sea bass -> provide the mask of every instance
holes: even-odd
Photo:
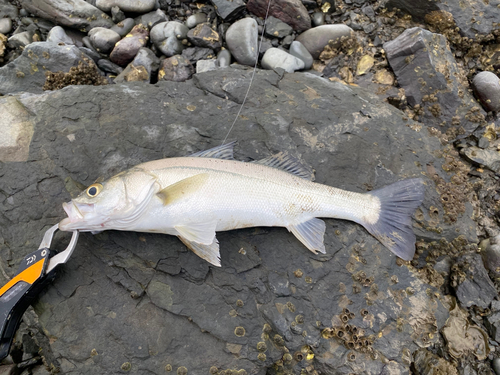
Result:
[[[250,227],[267,226],[285,227],[313,253],[325,253],[324,239],[325,223],[318,217],[350,220],[360,224],[392,252],[405,260],[412,260],[415,249],[415,236],[412,229],[411,216],[423,200],[424,190],[423,180],[411,179],[398,182],[381,189],[365,193],[351,192],[312,182],[312,172],[295,157],[282,153],[256,162],[241,162],[233,159],[234,142],[185,157],[170,158],[143,163],[123,172],[102,183],[94,183],[69,203],[64,203],[63,207],[68,216],[59,223],[59,229],[66,231],[79,230],[97,232],[105,230],[122,230],[176,235],[189,248],[199,256],[216,266],[220,266],[220,255],[216,232]]]

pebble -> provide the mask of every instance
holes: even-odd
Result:
[[[325,21],[325,17],[323,12],[314,12],[311,18],[312,24],[314,27],[319,26],[324,25]]]
[[[156,0],[96,0],[95,6],[105,12],[110,12],[112,7],[117,6],[124,12],[139,13],[141,14],[149,12],[153,10],[155,6]]]
[[[496,375],[500,375],[500,357],[496,357],[498,358],[493,359],[492,363],[492,367]]]
[[[32,43],[32,38],[34,33],[30,31],[25,31],[20,33],[12,35],[8,40],[9,45],[13,48],[23,48]]]
[[[223,68],[228,67],[231,63],[231,54],[228,49],[223,49],[218,53],[217,58],[218,63],[219,67]]]
[[[129,37],[128,35],[124,38],[117,42],[115,46],[110,55],[110,60],[115,63],[121,66],[124,66],[131,62],[139,51],[139,49],[145,46],[148,40],[148,35],[149,33],[147,28],[141,24],[135,26],[131,31]]]
[[[96,63],[101,59],[101,57],[97,52],[92,49],[86,48],[88,47],[79,47],[79,50],[83,52],[85,55],[89,57]]]
[[[232,24],[228,29],[225,36],[228,47],[229,50],[238,63],[245,65],[254,66],[257,58],[258,44],[258,30],[257,32],[258,25],[254,18],[244,18]]]
[[[498,76],[491,72],[484,71],[477,74],[474,78],[472,82],[472,87],[477,97],[487,112],[492,111],[496,112],[500,111],[500,82]]]
[[[136,24],[140,24],[147,25],[149,29],[162,22],[164,22],[168,21],[168,19],[166,15],[161,9],[157,9],[156,11],[150,12],[142,15],[136,18],[135,21]]]
[[[102,53],[107,54],[113,49],[115,45],[121,38],[117,32],[110,29],[100,27],[96,27],[89,31],[88,35],[93,45],[98,52]]]
[[[64,29],[60,26],[54,26],[49,32],[47,36],[47,40],[48,42],[57,43],[55,44],[63,43],[67,45],[74,45],[74,43],[72,39],[67,35]]]
[[[282,38],[289,35],[293,33],[293,28],[287,24],[276,18],[270,15],[266,21],[265,28],[265,34],[271,37]]]
[[[188,28],[193,28],[199,24],[206,22],[207,22],[207,16],[205,13],[201,12],[189,16],[186,20],[186,23],[185,23]]]
[[[158,24],[151,29],[151,40],[155,45],[165,56],[169,57],[181,53],[185,47],[181,40],[188,38],[187,37],[189,30],[185,25],[177,21],[162,22]]]
[[[298,41],[293,41],[290,46],[289,53],[293,56],[294,56],[300,59],[304,62],[304,69],[309,70],[312,66],[314,60],[310,53],[309,52],[303,45],[303,44]]]
[[[182,51],[182,56],[184,57],[191,62],[194,63],[200,60],[206,59],[210,59],[215,57],[215,54],[213,50],[209,48],[195,47],[190,47],[192,48],[187,48]]]
[[[4,18],[0,19],[0,34],[7,34],[11,31],[12,27],[12,22],[10,18]]]
[[[218,15],[223,19],[228,22],[230,22],[238,18],[246,10],[246,6],[244,0],[211,0],[211,3],[214,5]]]
[[[148,48],[141,48],[136,56],[132,62],[115,78],[114,82],[116,83],[136,81],[150,82],[151,78],[152,72],[157,72],[159,68],[160,59]]]
[[[118,33],[122,38],[126,36],[133,28],[135,25],[135,20],[131,18],[127,18],[112,27],[111,30],[112,30]]]
[[[196,65],[196,74],[201,73],[209,71],[216,70],[218,67],[218,61],[214,59],[211,59],[207,60],[199,60]]]
[[[118,75],[119,74],[123,71],[123,68],[116,64],[106,59],[101,59],[97,61],[97,63],[98,67],[102,70],[110,73]]]
[[[99,53],[95,50],[95,49],[89,37],[87,36],[86,36],[82,38],[82,42],[85,47],[93,51],[97,54]]]
[[[271,48],[266,51],[261,61],[261,65],[263,68],[272,70],[278,68],[284,69],[287,73],[293,73],[294,71],[304,69],[305,65],[304,61],[284,51],[277,48]]]
[[[203,23],[198,25],[194,28],[190,30],[187,35],[187,39],[195,46],[209,48],[216,50],[221,49],[221,42],[218,33],[209,26],[209,24]]]
[[[112,20],[115,24],[120,22],[124,20],[126,17],[125,15],[118,6],[114,6],[111,8],[111,12]]]
[[[330,42],[331,47],[336,48],[340,46],[342,36],[343,37],[351,37],[353,34],[353,30],[348,26],[340,24],[333,24],[331,25],[324,25],[315,27],[308,30],[299,35],[296,40],[301,42],[314,58],[317,59],[325,47]]]
[[[184,57],[180,55],[176,55],[166,59],[162,63],[161,68],[158,76],[159,80],[165,80],[170,81],[181,82],[185,81],[190,78],[194,73],[194,68],[191,62]]]

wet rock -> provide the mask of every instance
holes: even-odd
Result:
[[[66,26],[87,32],[94,27],[112,27],[113,23],[110,17],[97,8],[88,3],[83,0],[57,0],[21,0],[20,2],[23,8],[36,16],[53,22],[61,26]]]
[[[112,30],[118,33],[122,38],[126,36],[133,28],[135,25],[135,20],[131,18],[127,18],[112,27],[111,30]]]
[[[153,73],[158,71],[160,62],[159,58],[148,48],[141,48],[136,56],[132,62],[124,69],[122,73],[115,78],[114,82],[116,83],[136,81],[150,82]]]
[[[453,375],[459,375],[456,367],[451,364],[444,359],[437,356],[424,348],[417,351],[414,355],[414,365],[419,375],[438,375],[442,374]]]
[[[192,48],[187,48],[182,51],[182,56],[188,60],[192,63],[195,63],[200,60],[207,59],[211,59],[215,57],[216,56],[213,50],[209,48],[194,47]]]
[[[484,112],[475,102],[468,89],[461,84],[460,73],[444,36],[416,27],[407,30],[394,40],[383,44],[388,60],[400,85],[404,90],[409,104],[414,107],[419,105],[418,120],[426,125],[446,130],[450,129],[452,138],[466,136],[476,129],[484,119]]]
[[[182,82],[188,80],[194,73],[194,68],[190,61],[186,58],[180,55],[176,55],[166,59],[162,61],[161,67],[159,71],[159,80]]]
[[[267,50],[262,59],[261,62],[262,67],[266,69],[275,69],[280,68],[284,70],[289,73],[293,73],[294,71],[304,69],[305,65],[304,61],[282,50],[275,48],[271,48]]]
[[[32,43],[32,38],[34,34],[32,31],[23,31],[25,32],[18,33],[11,36],[8,40],[9,45],[13,48],[23,48]]]
[[[231,64],[231,54],[229,51],[229,50],[224,49],[220,51],[217,56],[218,66],[222,68],[227,67]]]
[[[165,56],[169,57],[181,53],[185,46],[182,42],[187,36],[189,29],[182,23],[175,21],[171,21],[169,22],[161,23],[155,26],[151,30],[151,40],[155,45]]]
[[[245,3],[241,0],[211,0],[211,2],[214,6],[216,10],[218,15],[225,21],[230,22],[240,17],[240,15],[244,13],[245,9]]]
[[[329,45],[333,48],[339,48],[342,38],[351,38],[353,34],[353,30],[349,27],[344,25],[337,24],[333,25],[325,25],[312,28],[299,35],[296,40],[302,43],[312,56],[317,59],[325,47]]]
[[[95,4],[97,8],[98,8],[105,12],[110,12],[113,6],[118,6],[123,12],[140,13],[140,14],[149,12],[153,10],[155,5],[155,0],[96,0]]]
[[[10,18],[4,18],[0,19],[0,34],[7,34],[11,31],[12,27],[12,22]]]
[[[273,371],[274,363],[281,360],[291,374],[299,374],[305,366],[321,374],[362,373],[356,368],[368,368],[373,373],[410,373],[408,358],[421,346],[437,345],[439,333],[449,314],[438,295],[441,291],[421,280],[418,271],[397,259],[357,223],[326,218],[326,254],[313,255],[284,228],[252,228],[218,233],[223,267],[214,268],[188,250],[174,236],[108,230],[96,235],[82,232],[75,252],[34,306],[40,321],[33,330],[54,339],[43,343],[43,353],[52,352],[61,372],[109,374],[122,372],[121,366],[128,362],[132,372],[170,373],[208,374],[211,367],[260,375]],[[186,155],[221,144],[247,91],[253,70],[235,66],[202,73],[185,82],[160,81],[154,85],[135,83],[101,86],[74,86],[41,95],[21,95],[0,98],[0,113],[4,113],[6,100],[18,100],[26,117],[16,121],[32,123],[34,132],[27,152],[28,162],[3,162],[1,169],[0,222],[0,263],[9,277],[14,274],[22,257],[32,250],[26,243],[39,243],[44,230],[65,216],[61,204],[69,199],[76,183],[88,186],[100,176],[108,177],[139,163],[160,158]],[[236,153],[237,160],[257,160],[281,150],[289,151],[314,168],[317,182],[359,192],[375,189],[404,178],[420,176],[427,181],[422,217],[416,214],[415,231],[423,237],[457,235],[455,229],[471,225],[470,214],[460,216],[453,225],[442,223],[443,233],[436,234],[425,219],[431,205],[443,210],[434,182],[423,174],[433,164],[437,175],[448,178],[443,159],[434,157],[441,148],[440,140],[418,129],[419,124],[402,118],[401,112],[362,88],[329,81],[307,73],[279,75],[272,71],[257,70],[244,111],[230,136],[240,141]],[[373,360],[368,353],[347,349],[339,338],[321,334],[325,328],[342,327],[340,317],[346,307],[353,315],[348,323],[374,340],[370,345],[379,358]],[[53,248],[64,248],[69,235],[61,232]],[[380,358],[389,358],[393,364],[383,362]]]
[[[161,9],[157,9],[156,11],[144,14],[136,18],[135,21],[136,24],[140,24],[147,25],[147,26],[151,31],[151,28],[160,23],[168,21],[168,19],[166,15]]]
[[[110,55],[110,60],[115,63],[121,66],[126,65],[133,60],[139,50],[144,46],[145,46],[149,38],[149,33],[147,27],[140,25],[136,25],[126,37],[117,42]]]
[[[57,44],[62,43],[68,45],[73,45],[75,44],[71,38],[67,35],[64,29],[60,26],[54,26],[49,32],[47,36],[47,42],[51,42]]]
[[[325,21],[325,16],[323,12],[314,12],[311,18],[313,28],[314,27],[324,25]]]
[[[389,8],[398,8],[413,16],[416,21],[425,21],[427,17],[433,13],[441,13],[446,12],[452,16],[454,22],[459,29],[461,34],[471,39],[475,39],[477,35],[487,35],[497,28],[498,19],[500,19],[500,10],[496,5],[480,2],[464,3],[458,0],[452,0],[447,2],[419,0],[415,1],[399,0],[389,0],[386,5]]]
[[[207,16],[204,12],[199,12],[188,17],[185,24],[190,30],[199,24],[207,22]]]
[[[268,36],[277,38],[281,39],[288,35],[292,34],[293,30],[290,26],[278,19],[272,16],[269,16],[265,24],[265,32]]]
[[[457,304],[451,312],[450,310],[450,316],[447,320],[446,323],[441,332],[447,344],[447,348],[449,353],[453,358],[458,359],[468,355],[472,354],[479,360],[485,360],[491,350],[488,343],[488,336],[482,329],[475,325],[469,323],[468,318],[467,320],[468,315],[466,311],[461,309]]]
[[[487,149],[483,149],[473,146],[462,148],[461,153],[469,160],[474,163],[487,168],[500,175],[500,154],[497,150],[493,148]]]
[[[36,42],[28,45],[24,50],[21,56],[12,62],[0,68],[0,93],[4,95],[17,92],[22,92],[41,93],[46,79],[45,74],[46,71],[58,72],[59,71],[68,72],[72,66],[76,66],[84,59],[85,55],[75,46],[60,46],[56,44],[47,42]]]
[[[102,59],[100,55],[95,51],[92,49],[91,49],[84,47],[79,47],[80,51],[81,51],[87,56],[92,59],[96,64],[98,60]]]
[[[17,18],[19,14],[18,8],[7,0],[0,0],[0,19],[2,19],[7,17],[12,20]]]
[[[213,59],[209,59],[211,60],[201,60],[197,61],[196,68],[196,74],[206,72],[218,69],[219,65],[218,66],[218,61]]]
[[[190,42],[195,46],[207,48],[210,48],[214,50],[219,50],[221,47],[221,43],[219,35],[216,31],[211,28],[209,24],[203,23],[204,24],[199,24],[188,32],[187,37]]]
[[[496,112],[500,111],[500,82],[499,78],[495,74],[491,72],[484,71],[477,74],[474,78],[472,82],[472,87],[474,91],[476,96],[481,102],[486,111],[492,111]]]
[[[244,18],[232,24],[227,31],[225,37],[228,48],[232,55],[238,63],[251,66],[255,65],[257,59],[258,43],[258,35],[257,22],[251,18]]]
[[[118,75],[122,72],[123,72],[123,68],[116,64],[106,59],[99,59],[97,62],[98,67],[102,70],[106,72]]]
[[[276,0],[271,2],[269,9],[269,15],[278,19],[291,26],[296,31],[300,32],[309,29],[311,26],[311,20],[307,10],[300,0]],[[265,17],[268,7],[268,0],[249,0],[247,3],[248,10],[259,17]]]
[[[474,305],[484,308],[488,308],[491,302],[497,295],[496,289],[489,277],[487,272],[484,267],[480,254],[466,254],[458,258],[452,269],[452,286],[455,290],[457,298],[462,306],[466,307],[470,307]]]
[[[96,27],[91,30],[88,34],[93,45],[97,51],[104,54],[107,54],[114,49],[116,43],[121,39],[120,35],[116,32],[110,29],[100,27]]]
[[[303,45],[303,44],[297,41],[295,41],[291,43],[289,51],[290,54],[304,61],[304,69],[309,70],[312,66],[313,62],[313,58],[309,52]]]

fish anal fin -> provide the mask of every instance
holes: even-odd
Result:
[[[205,221],[204,222],[192,223],[187,224],[183,225],[177,225],[173,228],[178,232],[180,236],[191,242],[194,242],[205,245],[210,245],[214,241],[215,235],[216,222]]]
[[[215,158],[221,159],[232,160],[234,159],[233,154],[234,145],[238,142],[234,141],[229,143],[219,146],[206,150],[197,152],[189,156],[192,157]]]
[[[286,152],[281,152],[271,156],[254,162],[254,163],[264,165],[275,168],[280,169],[295,175],[302,178],[313,181],[314,175],[312,169],[308,166],[301,162],[300,160]]]
[[[316,254],[317,252],[324,253],[326,252],[324,244],[324,237],[326,226],[323,220],[317,218],[313,218],[308,221],[296,224],[290,225],[287,227],[296,237],[300,241],[311,251]]]
[[[188,178],[184,179],[166,187],[157,193],[157,196],[163,201],[164,205],[170,204],[180,199],[186,198],[200,189],[207,180],[209,176],[208,173],[201,173]]]
[[[178,236],[179,239],[191,250],[197,255],[203,259],[207,261],[213,265],[219,267],[221,266],[220,257],[219,247],[218,242],[216,238],[214,238],[213,242],[209,245],[200,244],[195,242],[190,241],[185,238]]]

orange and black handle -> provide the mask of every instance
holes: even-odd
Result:
[[[28,306],[33,302],[37,295],[46,283],[44,282],[47,278],[46,272],[46,268],[49,261],[50,251],[48,248],[42,248],[26,256],[19,267],[16,276],[14,277],[0,289],[0,327],[1,331],[0,342],[0,361],[8,355],[14,336],[23,315]]]

